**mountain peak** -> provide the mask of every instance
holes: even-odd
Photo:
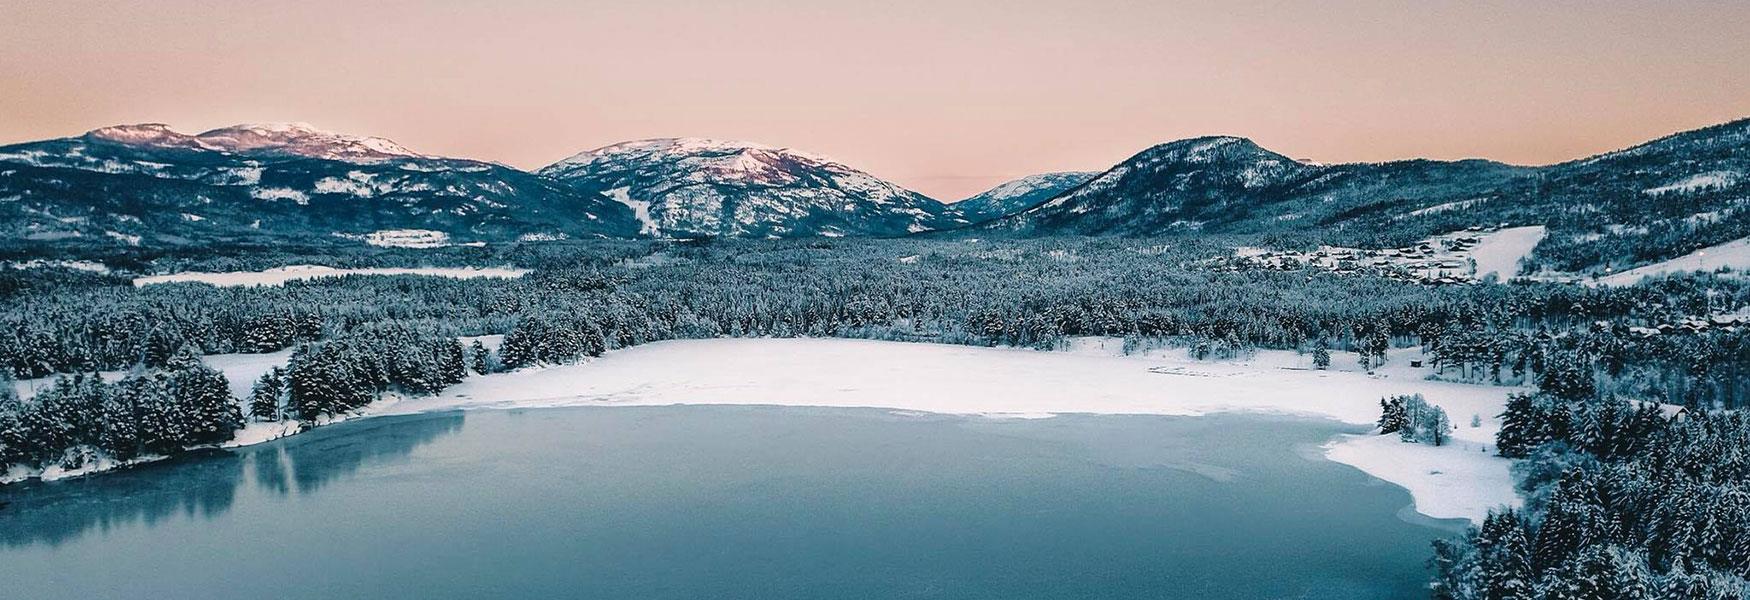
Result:
[[[717,235],[781,237],[859,235],[900,235],[946,225],[940,203],[835,161],[789,149],[748,142],[684,137],[627,141],[583,152],[538,170],[539,174],[561,180],[579,188],[601,192],[646,215],[646,230],[669,236]]]
[[[1207,136],[1183,139],[1157,145],[1142,153],[1160,160],[1173,160],[1185,162],[1229,162],[1237,159],[1249,161],[1258,159],[1291,160],[1286,157],[1270,151],[1258,145],[1247,137],[1224,136]]]
[[[237,125],[212,130],[198,134],[197,139],[235,153],[261,153],[341,160],[416,157],[420,155],[392,141],[380,137],[358,136],[323,131],[305,123],[263,123]]]
[[[87,132],[85,138],[127,145],[165,148],[212,149],[192,136],[175,131],[164,123],[145,123],[141,124],[127,124],[104,127]]]
[[[629,160],[681,160],[686,159],[709,160],[711,169],[725,173],[761,171],[780,161],[798,161],[836,165],[843,164],[824,157],[791,149],[752,142],[698,137],[673,137],[626,141],[578,153],[542,169],[546,173],[562,173],[584,168],[599,162],[619,162]]]
[[[291,156],[349,161],[418,157],[423,156],[384,138],[342,134],[324,131],[305,123],[270,123],[242,124],[210,130],[196,135],[182,133],[161,122],[112,126],[96,129],[84,135],[88,139],[132,146],[160,149],[184,149],[214,151],[240,155]]]

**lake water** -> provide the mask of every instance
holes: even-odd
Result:
[[[1074,416],[1029,420],[899,414],[885,410],[698,406],[484,411],[358,420],[260,446],[198,455],[87,479],[13,486],[0,495],[0,597],[47,598],[995,598],[1398,599],[1423,597],[1429,542],[1455,525],[1400,519],[1408,493],[1317,456],[1316,446],[1347,427],[1325,421],[1251,415],[1194,417]]]

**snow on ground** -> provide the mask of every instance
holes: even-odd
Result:
[[[254,382],[275,366],[284,366],[289,360],[294,349],[287,349],[276,352],[260,354],[241,353],[206,355],[201,357],[204,363],[224,374],[228,380],[230,393],[239,398],[248,398]],[[14,381],[14,389],[18,397],[26,399],[34,397],[36,393],[53,385],[60,375]],[[115,382],[126,376],[127,370],[112,370],[97,373],[105,382]]]
[[[465,347],[471,346],[474,342],[478,341],[489,351],[496,353],[502,344],[504,335],[500,334],[493,335],[469,336],[457,337],[458,341]]]
[[[233,439],[220,445],[224,447],[241,447],[266,442],[296,434],[301,430],[301,423],[297,420],[288,420],[275,422],[249,422],[235,433]]]
[[[527,274],[529,270],[510,268],[444,267],[396,268],[352,268],[346,269],[314,265],[296,265],[251,272],[190,272],[142,277],[132,280],[136,287],[154,284],[178,282],[199,282],[222,287],[235,286],[275,286],[293,280],[346,275],[423,275],[466,279],[483,277],[506,278],[517,278]]]
[[[1736,171],[1715,171],[1695,174],[1662,186],[1643,190],[1645,194],[1655,196],[1675,192],[1689,192],[1709,188],[1727,188],[1737,182],[1741,174]]]
[[[1265,351],[1243,361],[1196,361],[1173,349],[1123,357],[1118,339],[1082,339],[1063,352],[841,339],[716,339],[660,342],[616,351],[592,362],[475,377],[434,397],[400,400],[380,413],[399,414],[450,409],[698,404],[741,404],[884,408],[938,413],[1035,418],[1064,413],[1195,415],[1231,411],[1255,411],[1323,416],[1354,424],[1373,424],[1382,396],[1417,392],[1447,410],[1456,427],[1454,444],[1438,448],[1401,443],[1393,436],[1343,436],[1326,447],[1328,457],[1410,490],[1418,512],[1432,517],[1481,519],[1490,507],[1516,504],[1508,460],[1492,455],[1493,438],[1506,395],[1515,388],[1477,386],[1424,380],[1425,370],[1406,367],[1409,351],[1394,357],[1395,363],[1373,375],[1348,370],[1314,371],[1309,358],[1283,351]],[[1481,417],[1481,427],[1469,427],[1473,415]]]
[[[1711,272],[1723,267],[1729,267],[1734,271],[1742,273],[1750,270],[1750,237],[1702,249],[1680,257],[1628,270],[1599,278],[1593,282],[1598,285],[1617,286],[1633,285],[1647,277],[1696,271]]]
[[[1528,226],[1504,229],[1484,235],[1471,252],[1471,257],[1475,262],[1476,268],[1474,277],[1480,279],[1491,273],[1496,273],[1502,281],[1512,278],[1519,272],[1519,264],[1545,236],[1547,231],[1545,226]]]
[[[107,273],[111,270],[101,262],[78,260],[53,260],[35,259],[27,261],[12,261],[0,262],[0,268],[25,269],[52,268],[62,268],[97,273]]]
[[[288,362],[295,349],[289,348],[277,352],[261,354],[223,354],[202,356],[202,361],[209,366],[220,371],[227,377],[231,394],[238,398],[246,399],[250,397],[253,385],[260,377],[275,367],[284,367]]]

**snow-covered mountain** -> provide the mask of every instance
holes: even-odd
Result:
[[[424,157],[386,139],[325,132],[305,123],[237,124],[194,135],[179,133],[162,124],[119,125],[97,129],[86,134],[89,139],[137,147],[167,150],[206,150],[253,157],[300,157],[352,161],[368,161]]]
[[[1020,212],[1082,184],[1101,174],[1097,172],[1056,172],[1032,175],[1006,182],[981,193],[951,204],[950,208],[969,222],[976,223]]]
[[[1221,136],[1181,140],[1152,147],[1075,188],[1020,213],[992,224],[996,227],[1036,232],[1091,234],[1135,234],[1199,228],[1207,213],[1225,212],[1254,202],[1254,198],[1284,185],[1313,167],[1264,149],[1244,138]]]
[[[626,142],[584,152],[538,170],[539,174],[567,182],[585,192],[601,192],[627,206],[639,217],[643,234],[670,237],[718,236],[802,237],[813,236],[896,236],[964,223],[937,201],[829,159],[793,150],[749,143],[692,138],[669,138]]]
[[[1178,232],[1252,233],[1315,230],[1339,233],[1355,243],[1391,244],[1468,227],[1502,224],[1548,225],[1550,234],[1538,248],[1535,267],[1569,271],[1630,266],[1750,235],[1750,118],[1661,138],[1624,150],[1550,166],[1517,166],[1484,160],[1439,161],[1419,159],[1390,162],[1323,165],[1296,161],[1239,137],[1204,137],[1171,142],[1147,149],[1081,185],[1024,211],[983,224],[979,230],[1037,235],[1154,235]]]
[[[306,125],[238,125],[189,136],[158,124],[105,127],[80,136],[0,147],[0,232],[10,240],[38,245],[195,245],[219,242],[368,243],[391,245],[414,239],[422,246],[529,238],[628,237],[637,235],[638,224],[631,209],[608,198],[509,167],[485,162],[421,155],[385,139],[324,132]]]

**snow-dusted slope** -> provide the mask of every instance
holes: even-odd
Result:
[[[1095,172],[1058,172],[1032,175],[1004,183],[984,192],[952,204],[950,208],[970,222],[976,223],[1016,213],[1038,204],[1084,183],[1101,173]]]
[[[1632,285],[1645,278],[1671,274],[1697,272],[1712,272],[1722,269],[1729,269],[1741,276],[1750,272],[1750,238],[1745,238],[1695,251],[1680,257],[1602,277],[1594,282],[1600,285],[1617,286]]]
[[[581,190],[604,192],[647,217],[646,228],[654,227],[663,236],[686,237],[702,235],[788,237],[859,235],[892,236],[928,230],[956,223],[941,203],[830,159],[792,150],[750,143],[693,138],[670,138],[625,142],[581,153],[542,169],[537,173],[570,183]]]

